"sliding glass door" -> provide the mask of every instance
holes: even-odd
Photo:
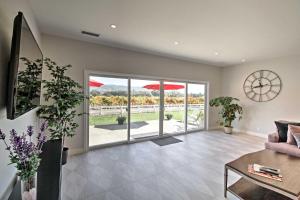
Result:
[[[135,78],[125,77],[121,75],[109,76],[111,75],[88,75],[87,88],[89,94],[88,109],[89,114],[87,122],[89,130],[88,145],[90,147],[101,145],[132,141],[141,139],[157,137],[167,135],[186,133],[190,131],[200,130],[205,128],[205,113],[206,86],[205,84],[185,82],[156,80]]]
[[[131,79],[131,87],[130,110],[130,140],[145,138],[153,136],[159,136],[159,130],[160,122],[159,124],[160,98],[160,81],[145,80],[137,79]]]
[[[187,103],[187,129],[188,131],[195,130],[204,129],[205,127],[205,85],[201,84],[192,84],[188,83],[187,86],[187,96],[188,94]]]
[[[127,127],[128,93],[128,79],[124,78],[105,77],[97,76],[90,76],[88,84],[89,86],[90,101],[89,102],[89,146],[93,146],[106,144],[119,142],[122,141],[127,141]]]
[[[163,132],[165,134],[174,134],[181,133],[185,132],[185,98],[186,84],[182,82],[164,82],[164,111]]]

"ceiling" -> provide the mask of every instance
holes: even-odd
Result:
[[[165,0],[50,0],[29,0],[42,32],[91,42],[173,57],[220,66],[227,66],[241,63],[243,59],[249,62],[300,53],[300,0],[294,0]],[[82,30],[99,33],[100,38],[94,38],[81,34]],[[110,24],[115,24],[118,28],[112,29]],[[173,43],[177,41],[177,46]]]

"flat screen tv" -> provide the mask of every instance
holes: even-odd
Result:
[[[31,110],[39,106],[40,105],[41,83],[42,73],[43,55],[41,50],[26,20],[20,11],[14,20],[13,34],[11,48],[11,53],[9,63],[8,89],[7,108],[7,119],[14,119]]]

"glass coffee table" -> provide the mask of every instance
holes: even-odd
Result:
[[[225,165],[224,182],[224,195],[227,199],[227,192],[231,193],[240,199],[245,200],[262,200],[266,199],[279,200],[300,200],[300,158],[289,156],[285,154],[277,153],[271,150],[264,150],[248,154],[245,155]],[[251,174],[248,171],[248,165],[254,163],[267,166],[275,168],[280,169],[283,177],[283,181],[282,182],[262,177],[257,175]],[[228,172],[229,170],[237,174],[242,177],[236,182],[230,186],[228,186]]]

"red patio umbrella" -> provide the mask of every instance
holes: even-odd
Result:
[[[105,85],[101,83],[94,80],[89,80],[89,86],[92,87],[102,87],[100,86]]]
[[[172,84],[164,84],[163,86],[165,91],[166,90],[176,90],[185,88],[185,86],[184,85]],[[143,88],[154,90],[159,90],[160,88],[160,84],[151,84],[143,86]]]

